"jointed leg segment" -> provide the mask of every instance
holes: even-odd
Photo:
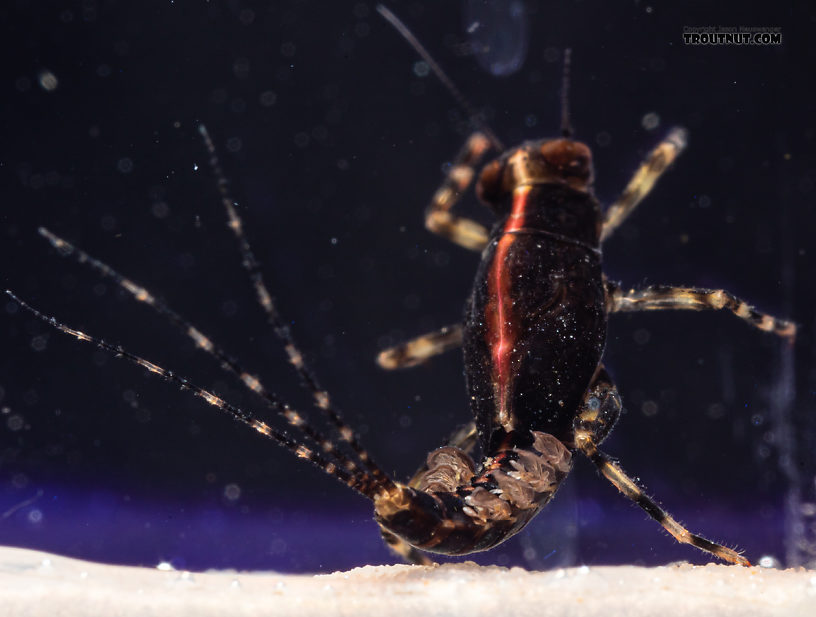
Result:
[[[420,336],[390,348],[384,350],[377,356],[377,363],[384,369],[391,370],[412,367],[423,363],[432,357],[461,346],[463,339],[463,324],[455,324]]]
[[[428,230],[468,249],[480,251],[487,245],[489,232],[484,226],[470,219],[457,216],[451,212],[463,193],[472,183],[476,173],[476,167],[492,145],[490,138],[480,132],[475,132],[467,140],[441,185],[434,195],[425,212],[425,223]],[[462,327],[460,323],[415,338],[409,341],[382,351],[377,358],[378,363],[383,369],[391,370],[416,366],[426,361],[431,357],[462,345]]]
[[[491,146],[490,140],[483,133],[477,132],[471,135],[455,160],[443,183],[434,195],[426,211],[425,225],[427,229],[450,240],[455,243],[472,250],[480,251],[486,246],[488,239],[488,230],[480,224],[470,219],[459,217],[451,213],[451,209],[458,201],[463,193],[472,182],[475,175],[475,168]]]
[[[699,549],[710,553],[723,560],[740,565],[751,566],[750,562],[736,551],[706,539],[696,534],[691,533],[642,491],[610,457],[599,450],[588,436],[579,433],[576,438],[578,447],[596,466],[603,475],[623,494],[644,510],[650,517],[656,521],[679,542],[689,544]]]
[[[614,285],[610,285],[611,291],[609,312],[624,312],[673,309],[680,310],[727,310],[760,330],[772,333],[792,341],[796,334],[796,325],[790,321],[779,319],[767,314],[759,312],[747,303],[726,291],[687,287],[651,286],[641,290],[632,290],[625,292]]]
[[[607,455],[599,450],[597,446],[609,434],[619,415],[622,405],[616,388],[604,368],[600,367],[598,372],[586,394],[575,423],[575,447],[590,459],[604,476],[623,494],[638,505],[652,518],[660,524],[679,542],[689,544],[727,561],[742,565],[750,565],[748,561],[737,552],[708,540],[687,530],[652,499]]]
[[[633,177],[615,202],[609,206],[606,212],[601,237],[602,242],[608,238],[613,232],[621,224],[652,189],[658,179],[682,151],[685,147],[687,142],[687,133],[685,129],[676,126],[669,133],[647,156],[635,173]]]

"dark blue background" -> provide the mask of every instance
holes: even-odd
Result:
[[[479,257],[424,231],[422,211],[467,132],[463,114],[435,78],[414,75],[415,55],[367,2],[26,2],[19,0],[0,9],[3,32],[0,255],[1,284],[68,324],[107,338],[263,414],[263,406],[161,319],[88,271],[58,256],[35,232],[43,224],[151,289],[239,358],[271,388],[305,412],[310,405],[265,323],[239,262],[195,126],[204,121],[213,135],[279,306],[324,383],[381,465],[403,479],[468,415],[460,357],[455,352],[409,372],[382,373],[372,359],[385,345],[458,320]],[[606,361],[620,388],[628,412],[604,446],[691,530],[745,550],[752,561],[765,554],[796,563],[794,524],[803,521],[797,500],[816,502],[813,321],[814,137],[812,11],[786,4],[696,3],[684,8],[587,1],[531,4],[531,38],[526,63],[514,76],[496,79],[459,51],[465,38],[459,2],[390,2],[508,144],[557,133],[561,49],[573,47],[572,112],[576,136],[594,148],[598,196],[605,204],[615,198],[642,157],[673,124],[690,129],[690,147],[654,192],[605,248],[607,274],[632,286],[659,283],[724,287],[767,311],[796,319],[803,329],[795,351],[727,315],[669,313],[613,317]],[[0,542],[108,562],[154,565],[164,559],[186,568],[255,568],[310,572],[394,561],[381,543],[366,500],[177,388],[49,329],[2,299],[0,326]],[[518,538],[478,557],[479,562],[540,567],[571,564],[706,562],[706,556],[676,543],[581,460],[555,503]],[[682,45],[682,28],[694,25],[781,25],[785,44],[775,47],[693,47]],[[57,89],[47,92],[38,82],[43,70],[58,77]],[[662,119],[657,130],[644,130],[641,118],[652,111]],[[471,195],[462,210],[490,221]],[[241,487],[237,501],[224,497],[230,484]]]

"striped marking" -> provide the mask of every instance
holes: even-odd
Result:
[[[88,265],[101,276],[111,279],[140,302],[145,303],[176,326],[193,341],[195,345],[220,361],[222,367],[238,376],[244,385],[264,399],[268,406],[281,415],[293,426],[331,455],[348,471],[355,474],[365,474],[361,467],[277,397],[274,393],[267,391],[258,378],[245,371],[237,362],[194,326],[166,304],[151,294],[146,288],[125,277],[109,266],[55,235],[45,228],[40,228],[39,233],[44,237],[64,256],[69,256],[84,265]],[[294,343],[285,346],[290,361],[297,370],[303,370],[303,358]],[[317,405],[326,411],[330,406],[328,394],[321,390],[312,390]],[[134,360],[150,372],[164,376],[163,369],[145,360]],[[91,341],[92,337],[66,327],[63,331],[83,341]],[[341,430],[342,439],[354,446],[352,432]],[[359,461],[367,465],[367,455],[358,454]],[[265,287],[258,292],[264,298]],[[210,402],[205,395],[198,395]],[[332,421],[337,424],[336,418],[332,417]]]
[[[425,225],[428,230],[468,249],[481,251],[488,243],[488,232],[485,227],[471,220],[453,215],[450,211],[473,180],[476,166],[492,144],[484,134],[477,132],[470,136],[465,145],[459,153],[440,187],[434,194],[426,212]]]
[[[214,144],[207,129],[203,124],[198,124],[198,130],[210,156],[209,164],[215,177],[223,206],[227,213],[227,224],[234,234],[241,256],[241,264],[247,272],[260,304],[266,314],[267,321],[284,346],[290,362],[300,377],[304,386],[311,392],[316,406],[324,412],[328,419],[340,432],[342,438],[354,452],[371,474],[364,479],[366,485],[392,487],[392,481],[371,459],[352,431],[343,429],[348,427],[337,409],[332,406],[328,392],[321,388],[315,376],[307,365],[300,350],[294,340],[287,324],[282,320],[264,280],[261,265],[256,258],[245,234],[242,220],[236,208],[237,204],[230,194],[228,182],[221,167]],[[317,432],[304,421],[300,428],[307,436]],[[343,456],[338,455],[339,461],[348,467],[351,463]],[[330,443],[320,436],[319,443]],[[361,476],[366,472],[360,471]]]
[[[604,453],[598,450],[592,441],[591,434],[587,431],[577,431],[575,439],[576,443],[583,453],[593,462],[602,474],[625,496],[634,502],[679,542],[691,545],[728,562],[744,566],[751,566],[750,562],[738,552],[697,535],[690,532],[642,491],[626,473]]]
[[[200,124],[198,129],[210,156],[209,164],[215,176],[222,203],[227,213],[228,226],[233,232],[238,243],[242,265],[247,272],[256,293],[259,302],[267,316],[267,321],[284,346],[290,362],[300,377],[304,386],[311,392],[316,406],[324,412],[328,419],[339,431],[343,440],[347,443],[357,457],[365,466],[370,474],[365,480],[370,486],[392,487],[392,481],[371,459],[365,449],[342,418],[338,410],[332,406],[329,395],[319,384],[314,374],[307,365],[301,352],[295,342],[288,326],[281,318],[264,281],[261,266],[254,254],[244,231],[243,224],[236,208],[236,204],[229,192],[229,184],[220,165],[214,144],[205,126]],[[305,422],[299,427],[308,434],[315,431]],[[338,457],[343,464],[349,466],[349,460]],[[320,442],[329,442],[321,438]]]
[[[509,407],[512,382],[511,366],[517,335],[513,310],[510,273],[505,262],[511,246],[517,237],[513,232],[524,228],[529,195],[532,189],[528,184],[514,188],[512,209],[505,224],[502,235],[498,240],[491,269],[488,278],[488,300],[485,312],[487,328],[487,341],[492,357],[494,396],[496,403],[496,422],[509,432],[515,427],[512,411]]]
[[[187,330],[188,335],[194,342],[196,346],[210,353],[214,352],[214,346],[210,339],[203,334],[193,326],[189,326]]]
[[[687,131],[680,127],[674,127],[665,138],[649,153],[625,188],[620,196],[607,210],[604,221],[601,237],[602,242],[608,238],[612,233],[629,215],[642,200],[646,197],[662,174],[685,148],[687,143]]]
[[[613,292],[611,312],[625,312],[647,310],[727,310],[757,328],[787,339],[791,342],[795,339],[797,328],[793,322],[776,318],[772,316],[758,311],[749,304],[724,290],[712,290],[701,288],[694,288],[659,286],[651,286],[641,290],[631,290],[627,292],[617,289]]]
[[[41,320],[60,331],[75,337],[82,341],[90,342],[120,358],[124,358],[130,362],[139,365],[199,397],[209,404],[226,413],[235,420],[247,425],[259,433],[272,439],[298,456],[311,462],[356,491],[373,500],[383,490],[383,483],[375,478],[363,473],[355,473],[337,467],[335,463],[324,458],[318,453],[306,446],[295,441],[285,433],[274,428],[259,420],[251,413],[232,405],[216,395],[169,371],[141,357],[126,351],[122,347],[109,344],[102,340],[69,327],[53,318],[49,318],[17,297],[14,293],[6,289],[6,294],[22,307]]]
[[[412,367],[421,364],[431,357],[461,346],[463,341],[463,328],[461,324],[450,325],[437,331],[423,335],[399,345],[383,350],[377,357],[377,363],[383,368],[389,370]]]
[[[488,230],[480,224],[465,218],[458,217],[445,210],[427,212],[425,224],[428,230],[468,249],[481,251],[487,244],[489,235]]]

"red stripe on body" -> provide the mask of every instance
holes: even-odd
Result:
[[[513,301],[511,289],[511,273],[505,263],[509,249],[518,236],[514,233],[525,226],[526,211],[531,186],[521,186],[514,189],[512,209],[503,229],[503,234],[498,241],[491,269],[488,278],[488,300],[486,307],[487,342],[492,355],[492,377],[498,423],[508,430],[513,429],[513,420],[511,411],[508,407],[511,387],[511,369],[512,357],[518,332],[516,328],[517,324],[513,312]]]

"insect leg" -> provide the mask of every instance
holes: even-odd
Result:
[[[624,293],[620,288],[612,287],[609,312],[623,312],[672,309],[681,310],[727,310],[755,327],[759,329],[793,341],[796,334],[796,326],[793,322],[777,318],[760,312],[744,301],[724,290],[714,290],[702,288],[661,286],[656,285],[640,290],[631,290]]]
[[[728,562],[745,566],[751,566],[750,562],[738,552],[690,532],[684,527],[647,495],[643,491],[609,456],[599,450],[587,434],[579,432],[576,436],[576,442],[579,448],[596,466],[599,470],[621,493],[639,506],[653,519],[663,526],[678,542],[689,544]]]
[[[475,132],[469,138],[455,160],[443,183],[435,193],[426,211],[425,222],[427,229],[468,249],[480,251],[485,247],[488,241],[488,230],[480,224],[470,219],[459,217],[450,212],[463,193],[472,182],[475,175],[475,167],[491,147],[491,142],[483,133]],[[388,370],[411,367],[421,364],[431,357],[460,346],[462,342],[462,325],[456,324],[415,338],[407,342],[382,351],[377,358],[378,365]]]
[[[377,362],[383,369],[392,370],[412,367],[422,364],[432,357],[462,346],[463,337],[462,324],[454,324],[420,336],[395,346],[386,349],[380,352],[377,357]]]
[[[748,561],[736,551],[710,541],[698,535],[691,533],[673,518],[628,477],[619,465],[596,447],[610,432],[618,418],[622,405],[616,387],[602,366],[598,372],[586,394],[575,423],[575,446],[590,459],[604,476],[623,494],[638,505],[652,518],[663,526],[678,542],[690,544],[724,560],[742,565],[750,565]]]
[[[58,330],[79,340],[91,343],[119,357],[146,369],[151,373],[161,377],[192,393],[230,416],[235,420],[245,424],[289,450],[297,456],[311,462],[327,473],[370,499],[379,494],[385,489],[379,482],[374,481],[371,475],[362,473],[353,473],[339,466],[319,452],[295,440],[284,432],[280,431],[258,419],[255,414],[232,405],[214,394],[194,384],[187,379],[125,350],[120,346],[110,344],[100,339],[70,327],[46,316],[20,299],[7,289],[6,294],[13,300],[36,317]]]
[[[233,232],[238,243],[242,264],[248,274],[262,308],[266,314],[268,322],[283,345],[291,364],[298,374],[304,387],[312,393],[315,406],[321,410],[337,430],[341,439],[348,444],[377,480],[388,486],[391,482],[387,475],[372,461],[367,451],[360,443],[353,430],[342,418],[339,410],[332,403],[328,392],[321,387],[295,341],[287,324],[283,321],[265,284],[260,264],[255,257],[246,235],[243,230],[243,223],[237,211],[236,204],[229,191],[229,184],[221,168],[213,141],[204,125],[199,125],[198,129],[210,156],[209,164],[215,176],[222,203],[227,213],[229,227]]]
[[[674,127],[665,138],[647,155],[622,193],[606,210],[601,237],[602,242],[608,238],[613,232],[621,224],[652,189],[654,185],[659,178],[686,146],[687,140],[687,131],[679,127]]]
[[[468,249],[480,251],[488,244],[488,230],[480,224],[470,219],[459,217],[451,213],[451,210],[474,179],[476,166],[491,146],[490,140],[481,132],[475,132],[469,138],[455,160],[443,183],[435,193],[425,213],[425,225],[428,230]]]

